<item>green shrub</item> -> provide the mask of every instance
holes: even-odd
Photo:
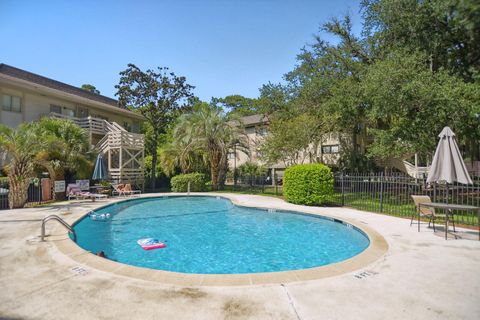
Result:
[[[322,164],[304,164],[300,165],[295,165],[286,169],[283,182],[283,191],[286,201],[297,204],[312,205],[320,205],[329,201],[333,193],[333,175],[329,167]]]
[[[190,182],[190,191],[195,192],[206,191],[206,178],[204,174],[198,173],[191,173],[189,174],[181,174],[173,177],[170,182],[171,184],[171,190],[174,192],[188,192],[188,182]]]

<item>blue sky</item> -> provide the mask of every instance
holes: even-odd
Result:
[[[196,86],[195,94],[207,102],[212,96],[221,97],[232,94],[239,94],[249,97],[256,97],[262,84],[281,81],[283,75],[294,67],[296,56],[304,45],[311,42],[321,23],[331,18],[349,13],[353,16],[355,30],[360,30],[359,1],[347,0],[330,1],[324,0],[311,1],[267,0],[140,1],[30,1],[0,0],[0,31],[2,35],[0,58],[1,62],[77,86],[87,83],[93,84],[106,96],[114,97],[119,71],[124,70],[128,63],[134,63],[143,69],[167,66],[178,75],[186,76],[189,83]]]

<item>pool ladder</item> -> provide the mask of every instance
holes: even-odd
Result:
[[[44,240],[45,236],[45,226],[47,221],[53,220],[57,221],[66,228],[69,232],[69,233],[73,234],[74,241],[76,242],[77,236],[76,238],[76,234],[72,227],[67,223],[60,217],[56,215],[49,215],[42,220],[41,233],[41,241],[46,241]]]

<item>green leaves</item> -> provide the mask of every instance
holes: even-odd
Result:
[[[152,155],[151,166],[151,171],[152,177],[156,176],[157,148],[159,136],[164,134],[181,112],[189,110],[191,103],[194,98],[192,91],[195,87],[188,84],[185,77],[176,75],[165,67],[158,67],[156,71],[150,69],[143,71],[134,64],[128,64],[128,68],[120,73],[120,79],[119,84],[115,86],[121,107],[137,110],[144,116],[150,126],[151,134],[147,135],[150,154]],[[152,188],[155,188],[155,179],[152,179]]]
[[[473,123],[476,101],[475,95],[479,92],[478,85],[465,83],[461,79],[451,76],[445,71],[440,71],[433,73],[425,66],[426,56],[421,54],[409,55],[402,51],[392,54],[384,60],[378,61],[369,68],[362,84],[364,100],[368,106],[366,110],[366,119],[369,126],[368,133],[374,138],[368,150],[371,156],[386,159],[390,157],[407,158],[415,153],[426,154],[433,152],[437,142],[437,135],[444,126],[448,125],[462,138],[474,137],[478,131],[479,126]]]
[[[273,91],[276,95],[265,95],[271,121],[270,133],[261,149],[265,159],[271,163],[288,158],[290,163],[302,162],[303,150],[314,154],[324,132],[335,132],[340,138],[342,152],[339,165],[345,169],[360,170],[372,167],[372,161],[394,158],[406,159],[416,153],[423,159],[430,158],[435,149],[438,134],[445,125],[450,126],[456,133],[466,158],[480,159],[478,144],[480,140],[480,81],[480,6],[473,0],[416,1],[405,0],[363,0],[362,5],[364,27],[361,35],[354,34],[350,18],[346,16],[341,19],[335,18],[322,25],[321,30],[336,38],[331,44],[317,35],[313,44],[301,49],[295,69],[285,75],[286,84]],[[274,104],[271,96],[279,98]],[[309,136],[304,130],[316,133]]]
[[[81,89],[97,94],[100,94],[100,91],[94,86],[90,84],[83,84],[81,87]]]
[[[295,165],[286,169],[284,177],[283,191],[286,201],[297,204],[312,205],[320,205],[328,202],[333,194],[333,186],[334,182],[333,175],[329,167],[321,164],[305,164],[301,165]]]
[[[206,179],[204,174],[198,173],[192,173],[188,174],[182,174],[175,176],[171,179],[171,188],[172,192],[185,192],[189,191],[194,192],[199,192],[206,191]],[[190,183],[190,189],[187,188]]]
[[[174,144],[181,147],[176,154],[176,156],[180,164],[186,160],[185,155],[204,155],[209,165],[213,187],[216,189],[225,179],[228,166],[227,153],[235,147],[239,151],[243,151],[248,155],[248,142],[244,130],[239,121],[233,118],[227,117],[223,110],[216,106],[205,103],[200,103],[195,105],[192,112],[181,116],[173,132]]]
[[[217,105],[224,109],[230,114],[238,116],[244,116],[253,115],[258,113],[258,100],[249,98],[239,95],[230,95],[223,98],[212,98],[212,104]]]

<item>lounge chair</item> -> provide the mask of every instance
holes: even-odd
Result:
[[[67,193],[68,200],[71,200],[71,198],[80,199],[84,199],[90,196],[90,194],[91,193],[82,191],[78,185],[76,184],[69,184],[67,187],[66,193]]]
[[[71,198],[74,198],[78,200],[90,199],[94,201],[98,199],[107,198],[107,195],[94,193],[86,192],[82,191],[77,184],[69,184],[67,187],[67,194],[68,200],[71,200]]]
[[[416,211],[412,216],[410,226],[412,225],[415,214],[418,218],[418,231],[420,231],[420,217],[429,217],[429,221],[428,228],[432,222],[434,231],[435,233],[435,220],[438,218],[446,218],[447,214],[441,213],[436,212],[434,208],[424,207],[419,204],[426,203],[432,203],[430,196],[418,195],[411,195],[416,207]],[[453,228],[455,233],[455,222],[452,216]]]
[[[117,185],[112,185],[112,186],[114,189],[113,193],[114,195],[123,196],[128,196],[136,194],[140,194],[142,192],[139,190],[134,190],[132,189],[131,184],[119,184]]]
[[[119,196],[126,195],[124,190],[125,186],[124,184],[112,184],[112,188],[115,189],[112,191],[112,195],[114,196],[117,195]]]
[[[127,194],[132,195],[137,194],[141,194],[141,191],[139,190],[133,190],[131,186],[131,184],[125,184],[124,191]]]

